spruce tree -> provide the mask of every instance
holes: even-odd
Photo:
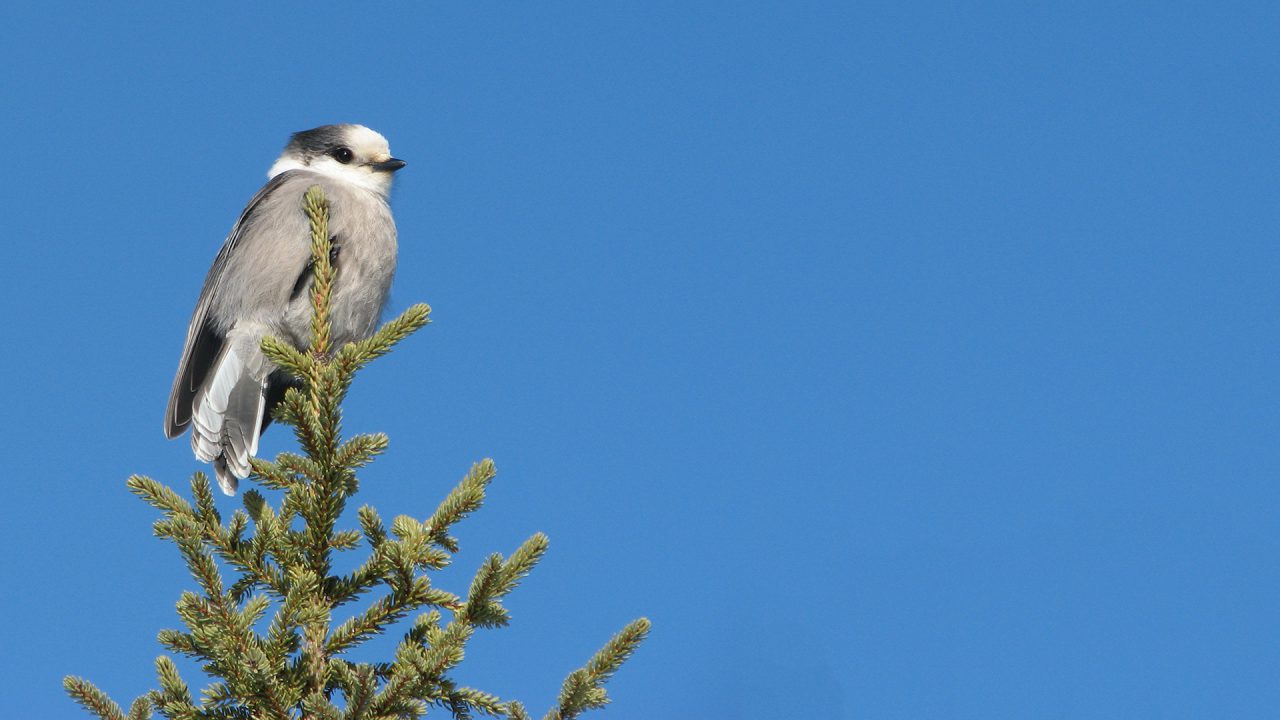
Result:
[[[278,506],[257,490],[246,490],[239,509],[224,523],[207,476],[197,471],[191,479],[192,502],[154,479],[134,475],[126,482],[129,490],[161,511],[153,533],[176,544],[199,590],[183,592],[176,606],[185,630],[161,630],[158,641],[170,651],[198,660],[213,681],[195,698],[169,655],[156,659],[159,688],[136,699],[127,712],[87,680],[69,675],[63,684],[72,698],[102,720],[144,720],[156,713],[171,720],[340,720],[419,718],[435,707],[462,719],[477,713],[520,720],[529,718],[522,705],[455,682],[451,676],[475,630],[507,625],[509,616],[502,602],[547,551],[548,537],[537,532],[507,557],[492,553],[480,566],[464,596],[434,586],[428,573],[446,567],[459,548],[451,528],[480,507],[496,470],[490,460],[479,461],[426,519],[399,514],[388,528],[373,507],[357,509],[358,529],[339,529],[348,501],[359,489],[358,471],[389,446],[383,433],[341,438],[341,403],[357,371],[430,321],[427,305],[414,305],[366,340],[335,348],[330,345],[329,299],[335,272],[330,260],[328,205],[319,187],[310,188],[302,203],[310,222],[314,269],[312,339],[307,352],[270,337],[262,342],[265,354],[300,380],[301,388],[289,390],[274,419],[293,427],[302,453],[281,453],[274,462],[253,459],[254,476],[262,486],[281,493]],[[648,634],[649,622],[642,618],[627,625],[581,668],[569,674],[546,720],[566,720],[610,702],[603,685]],[[417,612],[388,662],[367,663],[348,660],[349,651]],[[369,556],[351,573],[334,572],[334,555],[365,546]],[[335,609],[373,595],[362,612],[334,625]]]

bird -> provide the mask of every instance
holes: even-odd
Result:
[[[261,433],[271,421],[271,412],[297,381],[270,361],[260,350],[262,338],[273,336],[303,350],[310,344],[310,284],[312,277],[310,227],[301,202],[310,187],[319,185],[331,206],[329,224],[336,275],[331,296],[331,340],[335,347],[372,336],[387,302],[396,267],[398,234],[388,201],[393,177],[407,162],[391,155],[387,140],[377,132],[358,124],[335,124],[294,133],[269,171],[267,183],[253,195],[230,231],[209,270],[193,312],[166,409],[164,429],[169,440],[179,437],[190,425],[192,450],[198,460],[212,464],[218,485],[226,495],[235,495],[239,480],[248,477]]]

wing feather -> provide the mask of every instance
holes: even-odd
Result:
[[[189,325],[184,347],[167,405],[164,427],[166,436],[171,439],[179,436],[192,421],[192,402],[222,352],[225,336],[215,325],[209,315],[212,302],[222,282],[222,277],[229,260],[243,240],[254,213],[269,197],[297,172],[286,172],[271,178],[252,198],[236,222],[215,259],[206,278]]]

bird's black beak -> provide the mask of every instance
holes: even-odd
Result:
[[[406,162],[400,159],[395,158],[391,158],[387,160],[370,164],[373,170],[380,172],[394,172],[406,166]]]

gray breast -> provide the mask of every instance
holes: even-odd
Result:
[[[396,266],[397,236],[394,222],[386,200],[373,192],[316,175],[330,202],[330,233],[337,250],[337,272],[330,306],[334,346],[368,337],[375,330],[388,297]],[[286,322],[290,334],[300,341],[309,338],[311,314],[309,292],[302,292],[290,301]]]

